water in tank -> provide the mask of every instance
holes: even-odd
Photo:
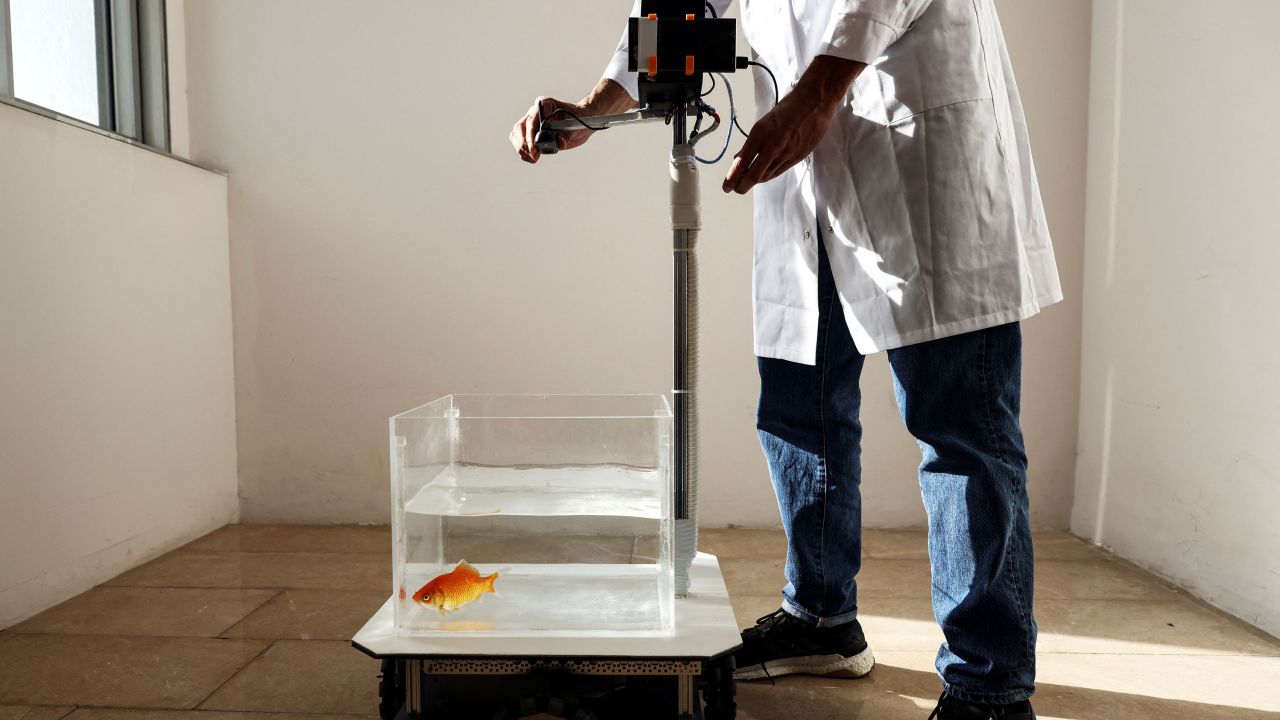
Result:
[[[495,635],[670,634],[673,606],[671,547],[671,409],[663,395],[450,395],[393,417],[390,426],[396,629],[402,635],[466,632]]]

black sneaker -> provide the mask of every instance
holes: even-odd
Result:
[[[1036,716],[1029,701],[1025,700],[1007,705],[985,705],[966,702],[953,697],[944,692],[940,697],[937,705],[927,720],[1036,720]]]
[[[874,658],[865,640],[861,626],[856,620],[833,627],[818,627],[804,622],[781,609],[759,619],[755,626],[742,632],[742,646],[734,655],[737,668],[733,677],[738,680],[754,680],[790,674],[803,674],[846,677],[861,677],[869,673],[874,665]]]

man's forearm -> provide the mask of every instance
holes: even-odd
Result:
[[[807,105],[819,111],[834,112],[846,96],[851,86],[866,65],[860,62],[829,55],[819,55],[814,58],[793,89],[791,94],[803,99]]]
[[[637,105],[625,88],[612,79],[602,79],[580,103],[586,109],[594,116],[608,115],[622,113],[632,109]]]
[[[866,67],[864,63],[821,54],[814,59],[794,87],[778,104],[756,122],[726,175],[722,188],[726,192],[745,193],[757,184],[774,179],[813,152],[823,137],[858,74]]]

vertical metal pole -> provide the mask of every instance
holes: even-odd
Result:
[[[418,659],[405,660],[406,714],[412,719],[421,717],[423,708],[422,687],[423,661]]]
[[[674,381],[673,388],[675,448],[674,507],[675,519],[689,519],[688,495],[689,491],[689,430],[687,361],[688,345],[687,311],[688,291],[687,279],[688,267],[688,230],[673,229],[674,290]],[[686,109],[683,104],[675,109],[672,120],[673,136],[673,147],[687,143]]]
[[[141,78],[139,73],[138,26],[138,15],[137,0],[110,0],[110,20],[115,119],[114,131],[129,138],[142,140]]]
[[[140,124],[140,140],[152,147],[165,151],[169,150],[168,88],[164,0],[138,0],[136,7],[137,12]]]
[[[117,126],[115,114],[115,85],[113,65],[111,18],[111,0],[94,0],[96,33],[96,46],[99,118],[98,126],[106,130],[115,131]]]

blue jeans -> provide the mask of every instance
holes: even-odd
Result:
[[[1019,420],[1021,353],[1020,327],[1014,323],[887,351],[901,417],[923,452],[918,476],[928,517],[933,610],[946,638],[935,661],[947,692],[965,701],[1006,704],[1028,698],[1034,690],[1036,624],[1032,615],[1033,559],[1026,486],[1027,463]],[[836,625],[856,618],[861,546],[859,376],[865,359],[854,347],[836,293],[822,240],[818,241],[820,322],[815,366],[758,357],[761,382],[757,427],[775,488],[788,541],[783,607],[792,615],[819,625]]]

